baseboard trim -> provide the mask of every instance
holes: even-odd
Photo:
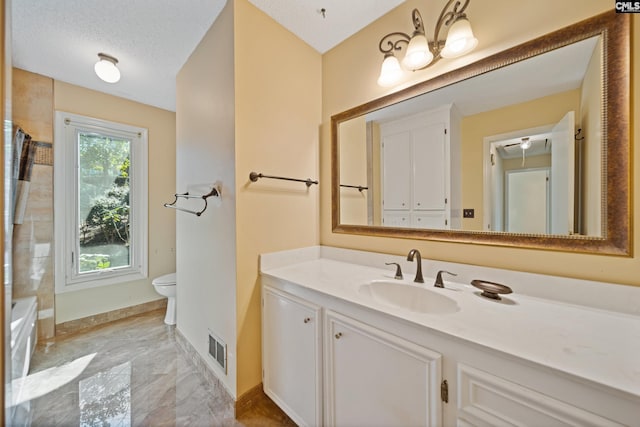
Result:
[[[81,330],[97,326],[144,313],[161,309],[165,309],[167,305],[167,299],[163,298],[158,300],[123,308],[61,323],[55,325],[55,337],[77,332]]]
[[[245,414],[266,401],[272,402],[263,391],[262,383],[255,386],[243,394],[236,400],[232,396],[218,377],[214,371],[180,331],[177,328],[175,332],[176,341],[192,362],[198,372],[203,377],[207,384],[218,389],[220,395],[226,396],[221,403],[224,407],[222,412],[225,419],[232,417],[237,420]],[[286,417],[278,407],[276,410],[279,415]]]
[[[241,395],[235,403],[235,408],[236,418],[239,418],[247,412],[258,405],[261,401],[270,400],[263,390],[263,385],[264,384],[260,383]]]
[[[224,385],[202,357],[177,327],[175,330],[175,337],[179,348],[184,352],[195,367],[198,372],[203,378],[203,380],[207,386],[214,388],[216,396],[221,396],[220,400],[216,402],[216,414],[223,419],[234,419],[236,414],[235,411],[235,403],[233,397]]]

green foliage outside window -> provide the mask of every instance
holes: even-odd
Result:
[[[128,265],[128,258],[119,261],[112,258],[114,254],[104,253],[110,248],[116,252],[123,252],[118,246],[129,247],[130,240],[129,229],[130,207],[129,193],[130,141],[112,138],[96,134],[80,134],[79,146],[80,216],[84,221],[80,227],[80,271],[90,271]]]

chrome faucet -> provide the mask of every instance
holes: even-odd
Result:
[[[417,268],[416,275],[414,281],[414,282],[419,283],[424,283],[423,274],[422,276],[421,256],[420,252],[416,249],[411,249],[413,250],[410,250],[407,257],[407,261],[413,261],[415,256],[417,255]]]
[[[442,273],[445,273],[453,276],[457,276],[458,275],[447,271],[441,270],[437,272],[436,279],[434,285],[435,287],[444,288],[444,283],[442,277]]]

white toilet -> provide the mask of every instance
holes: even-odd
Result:
[[[164,322],[168,325],[176,325],[176,273],[171,273],[155,278],[152,282],[153,285],[158,294],[168,297],[167,308]]]

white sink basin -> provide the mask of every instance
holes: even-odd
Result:
[[[459,311],[459,307],[453,299],[422,286],[417,286],[397,281],[379,280],[375,280],[367,284],[361,285],[360,292],[371,297],[378,302],[393,307],[400,308],[419,313],[442,314],[453,313]]]

